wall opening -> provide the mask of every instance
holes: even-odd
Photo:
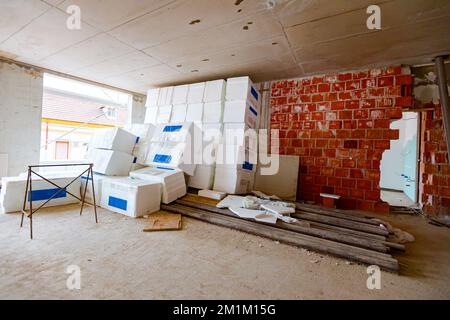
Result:
[[[44,85],[42,103],[42,116],[40,162],[67,161],[81,161],[87,158],[88,145],[96,128],[104,128],[122,126],[127,122],[128,110],[132,103],[132,96],[128,94],[85,83],[48,74],[44,74]]]
[[[418,113],[414,112],[403,112],[402,118],[391,122],[390,129],[399,131],[399,139],[391,141],[389,150],[384,151],[380,166],[381,173],[380,177],[381,199],[393,206],[408,206],[406,207],[416,206],[418,201],[418,192],[419,182],[418,165],[419,153],[418,142],[419,137],[418,130],[419,122]]]

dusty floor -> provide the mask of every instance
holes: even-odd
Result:
[[[183,218],[183,231],[145,233],[141,231],[146,220],[129,218],[100,209],[100,223],[95,225],[90,207],[81,218],[78,214],[79,206],[68,206],[44,210],[34,218],[35,240],[28,240],[28,222],[23,229],[19,229],[20,214],[0,215],[0,298],[51,299],[180,299],[302,299],[320,298],[343,299],[402,299],[409,298],[428,299],[432,298],[450,299],[450,229],[428,225],[422,218],[403,215],[386,218],[391,222],[416,236],[417,241],[407,247],[408,252],[399,258],[401,263],[407,265],[400,276],[382,271],[381,290],[368,290],[366,286],[367,275],[365,265],[347,264],[345,260],[322,255],[236,231],[208,224],[191,219]],[[67,274],[65,269],[70,265],[78,265],[81,269],[81,290],[71,290],[66,289]]]

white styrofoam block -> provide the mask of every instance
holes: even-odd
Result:
[[[219,144],[217,148],[216,157],[216,163],[224,165],[233,165],[238,168],[244,166],[251,168],[252,172],[256,170],[257,158],[257,152],[253,150],[248,149],[242,146],[234,145],[223,144]]]
[[[223,101],[218,101],[216,102],[210,102],[204,103],[203,112],[203,123],[221,123],[223,115],[224,103]]]
[[[199,190],[198,194],[199,196],[208,198],[216,200],[221,200],[225,198],[227,194],[226,192],[217,191],[204,189],[205,190]]]
[[[6,177],[2,178],[2,187],[0,193],[0,204],[1,212],[6,213],[21,211],[23,207],[24,195],[26,188],[27,174],[16,177]],[[37,208],[55,194],[58,190],[58,188],[46,181],[34,175],[33,174],[32,189],[33,189],[32,198],[33,208]],[[48,202],[45,206],[55,206],[76,203],[80,202],[78,200],[67,193],[66,190],[76,196],[80,197],[80,189],[81,179],[78,178],[63,191],[59,192],[53,199]],[[77,177],[79,173],[56,173],[43,175],[48,179],[57,185],[63,187],[69,183]],[[27,195],[26,209],[29,209],[30,198],[30,194],[28,190]]]
[[[193,124],[190,122],[183,122],[185,123],[169,124],[161,124],[157,125],[154,131],[151,141],[154,142],[187,142],[191,134],[192,136]]]
[[[188,99],[188,104],[197,103],[202,103],[203,101],[205,89],[205,82],[200,82],[202,83],[197,83],[189,84]]]
[[[246,100],[235,100],[233,101],[226,101],[225,104],[223,118],[223,122],[228,123],[246,123],[249,127],[253,128],[257,128],[258,121],[259,109],[253,105],[250,101]]]
[[[107,149],[131,154],[134,147],[137,141],[137,137],[131,133],[121,128],[108,128],[104,129],[96,129],[93,137],[89,146],[93,149]]]
[[[202,122],[203,116],[203,103],[190,103],[192,104],[188,104],[186,116],[186,121],[189,122]]]
[[[101,207],[116,212],[132,217],[140,217],[153,212],[159,211],[161,198],[161,183],[155,182],[145,181],[128,177],[119,177],[106,179],[102,182]]]
[[[160,89],[158,88],[152,88],[154,89],[149,89],[147,93],[146,103],[145,106],[148,107],[156,107],[158,104],[159,93]]]
[[[187,192],[185,179],[183,171],[177,168],[174,168],[162,166],[151,166],[138,170],[130,172],[130,176],[139,179],[143,180],[148,181],[158,182],[162,184],[162,202],[166,204],[174,201],[179,198],[184,196]]]
[[[251,170],[242,169],[238,169],[234,166],[220,165],[216,165],[214,183],[213,189],[219,191],[226,192],[232,194],[245,194],[251,191],[252,185],[251,187],[253,177],[255,173]]]
[[[242,146],[253,151],[257,151],[257,142],[258,140],[257,131],[251,128],[245,123],[225,123],[223,129],[223,140],[225,144]]]
[[[153,134],[155,130],[155,126],[152,124],[130,124],[125,127],[125,129],[133,134],[138,137],[137,142],[133,150],[132,154],[136,159],[136,163],[140,164],[144,164],[149,149],[149,145],[151,141]]]
[[[189,183],[188,185],[193,188],[202,189],[211,189],[213,186],[215,170],[215,165],[205,165],[201,164],[203,165],[197,165],[195,171],[194,175],[189,179]]]
[[[153,142],[150,146],[148,154],[145,163],[146,165],[155,166],[160,166],[177,167],[184,171],[187,175],[193,175],[195,171],[195,163],[192,159],[191,151],[189,143],[179,142],[180,143],[170,142]]]
[[[187,103],[187,99],[189,86],[187,85],[180,85],[174,87],[172,96],[172,100],[171,104],[175,105],[180,104],[185,104]]]
[[[222,101],[225,99],[226,81],[222,79],[218,79],[220,80],[207,81],[206,83],[204,97],[204,102],[213,102]]]
[[[157,113],[156,123],[169,123],[170,121],[171,114],[172,110],[172,105],[162,105],[158,107],[158,115]]]
[[[261,106],[261,95],[254,85],[250,78],[247,76],[242,77],[228,78],[226,84],[226,101],[243,100],[249,100],[253,102],[257,106]]]
[[[164,106],[172,104],[172,101],[173,87],[162,87],[164,88],[160,88],[158,100],[158,106]]]
[[[86,182],[88,182],[86,191],[85,200],[89,203],[93,204],[92,181],[92,177],[89,176],[89,180],[86,173],[85,175],[81,176],[80,195],[83,196],[84,190],[86,186]],[[99,205],[101,200],[101,196],[102,184],[103,180],[108,178],[107,176],[95,173],[94,174],[94,188],[95,194],[96,204]]]
[[[214,123],[204,123],[206,124],[202,124],[202,134],[203,142],[212,142],[216,144],[224,143],[223,142],[223,125],[219,123],[218,124]]]
[[[135,159],[133,155],[117,151],[102,149],[93,149],[92,154],[93,170],[98,173],[111,176],[123,176],[128,175],[131,168],[131,166]]]
[[[173,123],[180,123],[185,122],[186,118],[187,108],[187,104],[176,104],[178,105],[173,105],[172,110],[172,112],[170,122]]]
[[[157,123],[158,107],[153,107],[147,107],[145,112],[145,116],[144,123],[147,124],[155,124]]]

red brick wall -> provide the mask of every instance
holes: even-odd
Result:
[[[441,214],[450,214],[450,168],[442,117],[442,110],[440,104],[429,103],[420,107],[424,108],[429,108],[433,109],[422,113],[421,166],[422,187],[423,191],[421,196],[423,205],[423,209],[425,213],[434,215]]]
[[[401,66],[291,80],[272,82],[270,104],[271,114],[270,129],[279,129],[279,137],[272,137],[272,148],[278,143],[279,154],[298,155],[300,159],[299,181],[297,199],[319,202],[321,192],[341,195],[340,206],[344,208],[353,208],[385,212],[389,211],[389,206],[380,200],[380,162],[383,151],[390,148],[390,140],[398,139],[399,131],[389,129],[391,119],[401,119],[403,107],[412,105],[411,89],[412,75],[401,75]]]

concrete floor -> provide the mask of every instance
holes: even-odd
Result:
[[[34,217],[35,239],[31,241],[28,236],[28,222],[23,229],[19,229],[20,214],[0,215],[0,298],[35,299],[245,299],[403,299],[407,298],[428,299],[450,299],[450,249],[450,229],[428,225],[422,217],[401,215],[385,219],[415,235],[417,241],[407,246],[407,253],[399,257],[400,262],[406,266],[400,276],[382,271],[381,290],[368,290],[366,286],[367,275],[365,265],[347,264],[345,260],[318,254],[258,237],[183,217],[183,230],[177,231],[148,233],[140,232],[145,224],[145,219],[133,219],[99,209],[100,224],[95,225],[90,207],[81,218],[78,214],[79,207],[75,205],[48,209]],[[81,268],[81,289],[71,291],[66,288],[66,267],[74,264]]]

